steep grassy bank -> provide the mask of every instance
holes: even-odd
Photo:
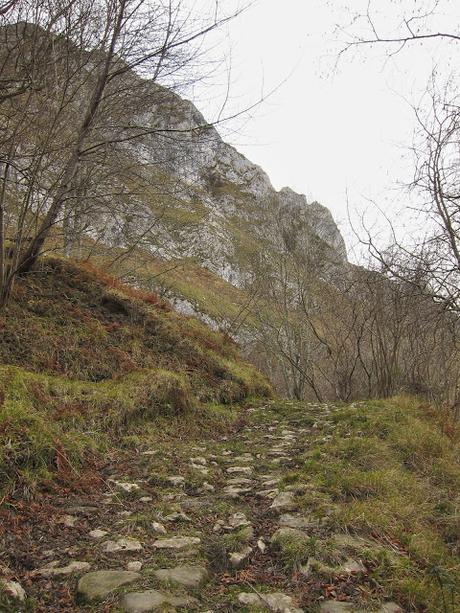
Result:
[[[93,267],[81,268],[59,259],[49,259],[42,262],[39,269],[16,285],[12,302],[0,315],[0,481],[2,490],[10,490],[19,483],[30,488],[38,478],[48,476],[50,471],[66,463],[76,470],[86,453],[103,448],[109,438],[126,433],[128,427],[164,416],[171,418],[201,414],[208,407],[242,401],[251,396],[270,395],[270,386],[258,372],[240,359],[236,345],[222,335],[212,332],[197,320],[178,315],[154,294],[142,292],[121,284]]]
[[[399,397],[391,400],[363,402],[327,408],[323,416],[305,410],[305,404],[288,402],[275,404],[275,414],[289,420],[298,427],[310,426],[316,434],[301,457],[297,468],[284,476],[285,487],[298,488],[300,507],[319,525],[304,542],[287,539],[278,543],[279,560],[287,568],[296,571],[308,564],[312,591],[327,586],[328,593],[346,601],[351,576],[343,571],[343,565],[350,556],[364,566],[352,576],[366,578],[359,594],[364,604],[368,599],[391,598],[403,605],[404,610],[454,613],[460,605],[460,522],[460,466],[459,431],[452,427],[444,432],[436,418],[421,402],[409,397]],[[262,421],[273,419],[269,414],[261,416]]]

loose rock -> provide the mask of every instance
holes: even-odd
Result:
[[[132,561],[127,563],[127,570],[129,571],[138,572],[142,569],[143,563],[140,561]]]
[[[400,606],[393,602],[390,602],[386,603],[380,608],[378,613],[403,613],[403,609]]]
[[[182,521],[187,522],[191,522],[191,520],[185,513],[181,511],[177,511],[170,514],[164,517],[164,520],[170,522],[178,522]]]
[[[244,605],[255,606],[259,607],[265,610],[282,613],[303,613],[302,609],[296,607],[291,597],[281,593],[270,593],[272,594],[264,593],[259,595],[254,593],[240,593],[238,597],[239,602]]]
[[[339,569],[341,572],[353,574],[356,573],[363,573],[367,570],[365,566],[360,562],[350,558],[340,565]]]
[[[303,541],[309,538],[307,534],[300,530],[288,527],[284,527],[280,528],[272,535],[271,540],[272,543],[277,543],[281,542],[285,540],[292,540]]]
[[[201,539],[197,537],[173,537],[168,539],[158,539],[153,543],[153,547],[160,549],[184,549],[201,543]]]
[[[57,524],[62,524],[67,527],[71,527],[69,528],[75,527],[75,526],[78,521],[78,517],[77,517],[70,515],[65,515],[61,517],[57,520]]]
[[[232,474],[240,473],[243,474],[248,474],[252,473],[252,468],[248,466],[235,466],[227,468],[227,473]]]
[[[252,552],[252,548],[248,546],[239,552],[233,552],[229,554],[229,559],[230,563],[233,568],[240,568],[245,563]]]
[[[223,492],[226,497],[233,498],[237,498],[242,495],[252,492],[252,488],[241,488],[236,486],[230,485],[231,486],[226,486],[223,490]]]
[[[250,524],[245,514],[241,512],[237,512],[232,515],[229,519],[225,528],[232,530],[245,526],[249,526]]]
[[[137,572],[114,570],[102,570],[89,573],[83,576],[78,582],[77,593],[79,600],[85,603],[89,603],[103,599],[110,593],[122,586],[134,582],[142,577]]]
[[[127,613],[145,613],[159,610],[163,610],[165,606],[169,605],[172,607],[184,607],[191,606],[196,603],[196,600],[190,597],[177,597],[170,594],[166,594],[155,590],[149,590],[147,591],[128,594],[124,595],[120,601],[120,608]]]
[[[198,587],[206,581],[208,577],[208,573],[205,568],[197,566],[178,566],[178,567],[167,569],[160,569],[155,571],[154,574],[160,581],[165,581],[179,584],[189,588]]]
[[[194,458],[190,458],[190,462],[193,464],[204,466],[208,463],[207,462],[206,458],[202,457],[196,457]]]
[[[265,539],[260,538],[257,542],[257,545],[260,551],[263,553],[266,551],[267,546],[264,540]]]
[[[89,535],[91,538],[98,539],[102,538],[108,534],[108,532],[104,530],[96,529],[89,532]]]
[[[318,522],[308,517],[302,516],[300,515],[284,514],[279,517],[279,524],[284,527],[287,527],[299,529],[307,529],[316,526]]]
[[[320,609],[321,613],[350,613],[355,610],[356,610],[354,606],[350,603],[335,601],[331,601],[329,602],[325,602],[320,605]]]
[[[174,486],[181,486],[185,485],[185,478],[181,476],[172,476],[167,478],[167,482]]]
[[[76,572],[88,570],[91,566],[91,564],[87,562],[83,561],[71,561],[68,565],[61,567],[56,566],[57,562],[52,562],[48,565],[41,569],[37,571],[37,574],[48,577],[55,576],[64,575],[68,575]]]
[[[140,488],[139,484],[134,483],[130,483],[115,481],[112,482],[120,489],[128,493],[139,490]]]
[[[166,527],[165,529],[164,525],[159,522],[155,521],[154,520],[151,524],[152,529],[156,532],[160,534],[166,534],[167,532]]]
[[[122,538],[115,541],[106,541],[103,546],[103,550],[108,553],[113,553],[121,551],[137,551],[143,548],[141,544],[138,540],[130,538]]]
[[[270,504],[270,509],[276,512],[287,511],[294,510],[297,506],[293,492],[280,492],[276,497],[271,505]]]

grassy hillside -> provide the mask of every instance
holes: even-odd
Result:
[[[88,452],[104,448],[107,432],[112,437],[124,433],[129,426],[163,416],[174,417],[216,413],[216,406],[242,401],[253,395],[270,395],[270,386],[255,369],[241,360],[236,346],[231,340],[211,331],[195,319],[178,315],[154,294],[142,292],[122,284],[92,267],[82,268],[60,259],[49,259],[42,262],[38,270],[16,284],[12,302],[0,315],[0,481],[3,490],[10,490],[20,483],[25,487],[32,487],[38,478],[48,476],[49,472],[65,463],[76,468]]]
[[[140,284],[147,286],[153,283],[162,291],[184,299],[190,302],[199,312],[209,316],[217,322],[240,322],[242,318],[247,318],[247,307],[251,300],[247,292],[232,285],[209,270],[200,265],[192,259],[174,260],[167,262],[150,257],[143,270],[136,271],[136,279]],[[121,263],[118,274],[126,272],[129,277],[130,269],[130,261]]]
[[[284,567],[294,571],[307,564],[311,570],[310,579],[304,587],[312,601],[320,597],[325,584],[329,593],[345,601],[353,591],[354,581],[364,584],[356,590],[362,600],[364,610],[374,610],[369,604],[370,599],[391,598],[403,605],[403,610],[452,613],[460,607],[460,525],[459,520],[460,462],[458,425],[440,421],[439,412],[431,412],[429,407],[412,397],[397,397],[390,400],[372,401],[334,406],[318,412],[307,411],[304,403],[284,402],[273,405],[278,419],[288,419],[298,427],[312,427],[316,434],[301,457],[298,468],[285,473],[284,487],[297,488],[301,495],[299,506],[319,524],[304,543],[287,539],[277,543],[279,560]],[[347,557],[364,563],[365,582],[358,572],[353,578],[337,569]],[[267,413],[260,416],[262,421],[274,419]]]

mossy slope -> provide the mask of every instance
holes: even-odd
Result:
[[[146,293],[123,285],[92,267],[84,268],[59,259],[46,259],[32,275],[18,282],[11,303],[0,315],[0,482],[7,487],[17,482],[32,481],[64,461],[75,467],[88,450],[100,448],[107,435],[116,436],[131,424],[166,416],[174,417],[203,410],[207,405],[239,402],[249,397],[270,395],[270,386],[255,369],[240,359],[237,346],[229,339],[212,331],[195,319],[178,315],[154,294]]]

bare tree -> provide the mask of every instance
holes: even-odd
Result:
[[[142,109],[153,97],[157,102],[168,93],[154,84],[159,81],[177,85],[194,79],[194,68],[202,52],[199,43],[206,35],[237,15],[242,9],[223,14],[218,3],[208,14],[196,16],[186,11],[179,0],[164,2],[149,0],[77,0],[65,4],[51,0],[35,2],[21,1],[6,13],[1,33],[0,121],[5,129],[0,144],[1,177],[0,200],[0,244],[1,304],[7,300],[16,275],[30,271],[56,227],[65,226],[66,235],[86,226],[84,221],[99,214],[101,199],[107,205],[109,197],[102,198],[102,190],[87,190],[103,176],[107,179],[114,170],[113,158],[121,160],[123,146],[152,134],[168,134],[168,128],[153,121],[146,124],[142,118]],[[145,235],[155,223],[150,220],[141,225],[140,235]],[[127,195],[126,190],[116,199],[120,208]],[[197,130],[196,124],[182,130]],[[130,120],[126,119],[126,108],[130,109]],[[139,73],[150,79],[139,79]]]
[[[392,56],[403,50],[406,46],[415,44],[443,42],[456,44],[460,42],[460,25],[450,20],[449,28],[445,29],[441,22],[446,21],[439,18],[449,13],[448,1],[444,0],[416,0],[406,3],[395,3],[390,0],[385,0],[378,2],[374,0],[359,3],[366,8],[362,10],[350,7],[348,11],[349,17],[348,23],[339,25],[336,33],[345,41],[338,57],[353,49],[378,46],[385,48],[388,55]]]

